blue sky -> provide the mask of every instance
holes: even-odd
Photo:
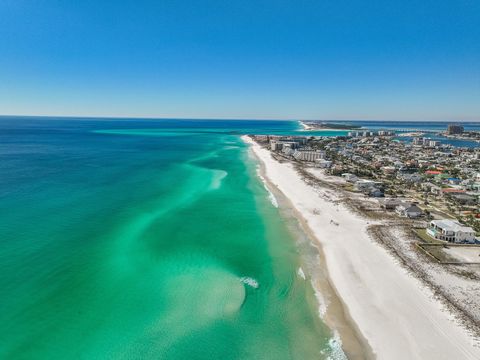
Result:
[[[135,0],[121,1],[1,0],[0,5],[0,114],[154,117],[307,119],[480,120],[480,0],[327,1],[274,1],[256,0],[231,1]]]

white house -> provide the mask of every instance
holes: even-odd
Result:
[[[384,187],[382,182],[366,179],[358,179],[354,184],[354,189],[360,191],[365,192],[363,191],[371,190],[375,188],[380,188]]]
[[[474,243],[476,234],[474,230],[470,227],[465,226],[456,221],[448,219],[444,219],[440,220],[432,220],[429,225],[427,229],[427,233],[435,239],[458,243]]]

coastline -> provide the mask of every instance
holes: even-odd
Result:
[[[352,320],[354,325],[379,359],[450,359],[454,358],[475,359],[480,358],[480,349],[474,345],[474,340],[434,296],[433,292],[420,281],[405,270],[392,255],[371,239],[367,231],[368,221],[350,212],[346,207],[331,200],[335,195],[330,190],[314,188],[305,183],[291,164],[278,162],[272,158],[269,151],[262,148],[248,137],[242,136],[243,140],[250,145],[253,152],[264,165],[265,178],[283,194],[288,198],[299,217],[300,222],[304,222],[323,252],[331,283]]]
[[[299,121],[299,122],[303,129],[300,130],[305,131],[360,131],[364,129],[358,128],[326,128],[328,127],[316,128],[316,127],[305,124],[303,121]]]
[[[272,202],[278,209],[282,218],[287,221],[287,226],[299,247],[308,247],[308,250],[300,250],[300,258],[301,266],[299,276],[310,282],[315,294],[319,316],[326,325],[333,331],[334,341],[339,341],[343,354],[338,359],[348,358],[353,360],[368,359],[376,359],[367,341],[363,336],[354,322],[330,281],[330,277],[325,266],[325,256],[321,247],[315,240],[315,237],[302,217],[290,201],[267,177],[265,163],[251,150],[252,156],[258,164],[257,173],[267,190],[273,197]]]

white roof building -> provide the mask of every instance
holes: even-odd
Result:
[[[323,151],[311,151],[297,150],[293,155],[297,160],[310,161],[314,161],[320,159],[324,159],[325,157],[325,152]]]
[[[427,230],[428,234],[436,239],[452,242],[459,243],[474,243],[476,234],[474,230],[470,227],[462,225],[458,221],[447,219],[443,219],[441,220],[432,220],[428,229]]]

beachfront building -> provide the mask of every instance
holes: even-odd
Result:
[[[383,187],[383,183],[381,182],[371,180],[367,179],[358,179],[354,184],[354,189],[370,196],[371,197],[382,197],[384,196]]]
[[[271,140],[270,143],[270,149],[273,151],[278,151],[282,150],[283,146],[283,143],[275,140]]]
[[[349,173],[344,173],[341,175],[347,182],[354,183],[357,181],[358,181],[358,177],[356,175]]]
[[[298,148],[306,143],[306,138],[300,137],[270,137],[270,149],[273,151],[280,151],[286,146],[290,147],[288,148],[290,149],[294,149]]]
[[[372,180],[366,179],[360,179],[356,181],[354,185],[354,189],[358,191],[362,191],[370,190],[373,188],[377,188],[382,186],[382,184],[383,183]]]
[[[331,167],[332,165],[332,161],[323,159],[319,159],[315,160],[315,166],[319,168],[323,168],[326,169]]]
[[[443,219],[441,220],[432,220],[429,225],[427,229],[427,233],[432,237],[436,239],[450,242],[459,243],[475,243],[475,231],[470,227],[465,226],[456,221],[448,219]]]
[[[311,151],[297,150],[293,155],[294,158],[301,161],[309,161],[313,162],[320,159],[324,159],[325,157],[325,152],[323,151]]]
[[[395,210],[397,206],[401,205],[403,202],[403,200],[399,198],[387,198],[385,199],[379,200],[380,204],[380,206],[386,210]]]
[[[418,206],[414,204],[403,203],[399,205],[398,205],[395,210],[397,214],[403,217],[412,218],[417,218],[423,216],[423,212]]]
[[[293,149],[291,145],[292,144],[283,144],[282,153],[283,153],[288,156],[293,156],[296,150]]]

